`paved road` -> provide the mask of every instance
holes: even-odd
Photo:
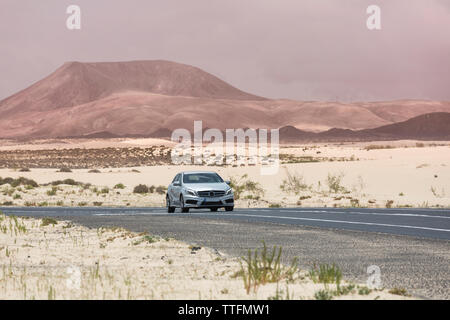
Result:
[[[279,224],[316,227],[335,229],[385,233],[399,235],[450,240],[450,210],[440,209],[367,209],[351,208],[347,209],[329,208],[304,208],[282,209],[275,208],[263,209],[240,209],[233,212],[226,212],[220,211],[216,213],[203,210],[193,210],[188,214],[175,213],[169,214],[162,208],[85,208],[81,207],[59,208],[13,208],[5,207],[0,209],[9,214],[40,216],[106,216],[115,217],[119,216],[160,215],[175,217],[192,217],[227,220],[275,223]]]
[[[383,285],[387,287],[401,287],[418,296],[430,298],[450,299],[450,211],[430,209],[333,209],[326,208],[268,209],[240,209],[230,213],[221,212],[213,213],[206,211],[195,210],[188,214],[167,214],[163,208],[15,208],[7,207],[0,210],[8,214],[31,216],[51,216],[76,222],[91,227],[111,225],[120,226],[139,232],[146,231],[164,237],[170,237],[204,246],[215,248],[222,252],[237,256],[245,254],[248,249],[261,247],[261,240],[265,240],[268,245],[282,245],[284,250],[285,262],[294,257],[299,257],[301,266],[308,269],[315,263],[336,263],[343,271],[345,278],[365,282],[367,278],[367,266],[376,265],[381,268]]]

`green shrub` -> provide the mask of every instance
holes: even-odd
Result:
[[[55,196],[57,193],[58,188],[56,187],[52,187],[52,189],[47,191],[48,192],[46,192],[48,196]]]
[[[125,189],[125,188],[124,184],[120,183],[119,183],[115,185],[114,188],[115,189]]]
[[[255,292],[259,285],[263,285],[267,283],[276,283],[282,280],[292,281],[294,276],[299,271],[298,267],[297,258],[293,259],[292,264],[288,267],[281,264],[282,248],[274,246],[272,251],[268,252],[265,242],[263,240],[263,248],[260,254],[256,248],[253,253],[250,249],[248,252],[248,256],[241,258],[240,265],[241,263],[241,270],[234,275],[237,277],[242,277],[244,281],[244,285],[248,294],[253,287]]]
[[[314,295],[315,299],[318,300],[331,300],[333,297],[332,293],[330,291],[321,289],[323,290],[321,290],[317,291]]]
[[[51,224],[52,225],[56,225],[58,223],[55,219],[51,218],[43,218],[42,221],[41,226],[47,226]]]
[[[338,267],[336,265],[320,264],[319,267],[314,266],[314,267],[309,273],[310,277],[313,281],[315,283],[331,284],[332,283],[339,285],[342,279],[342,273]]]

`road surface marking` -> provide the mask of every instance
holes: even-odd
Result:
[[[296,220],[313,221],[321,222],[340,223],[344,224],[367,225],[376,226],[393,227],[400,228],[419,229],[424,230],[446,232],[450,232],[450,229],[444,229],[425,227],[414,226],[389,224],[377,223],[361,222],[347,221],[324,219],[304,218],[296,217],[274,216],[255,215],[241,214],[231,214],[221,213],[220,212],[220,216],[237,216],[250,217],[266,218],[279,219]],[[197,215],[207,215],[211,216],[214,214],[203,213],[190,213]],[[215,214],[215,216],[219,216],[219,215]]]

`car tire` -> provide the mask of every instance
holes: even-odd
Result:
[[[183,213],[187,213],[189,212],[189,208],[184,207],[184,200],[182,194],[180,197],[180,204],[181,212]]]
[[[210,208],[210,211],[213,212],[217,212],[218,210],[218,208]]]
[[[166,196],[166,200],[167,212],[170,213],[174,213],[175,211],[175,207],[171,206],[170,201],[170,200],[169,196]]]
[[[227,206],[229,207],[225,207],[225,210],[229,212],[229,211],[233,211],[234,210],[234,206]]]

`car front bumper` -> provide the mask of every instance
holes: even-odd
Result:
[[[214,208],[229,207],[234,206],[234,196],[232,193],[231,195],[227,195],[220,197],[203,197],[188,195],[184,195],[185,208]]]

